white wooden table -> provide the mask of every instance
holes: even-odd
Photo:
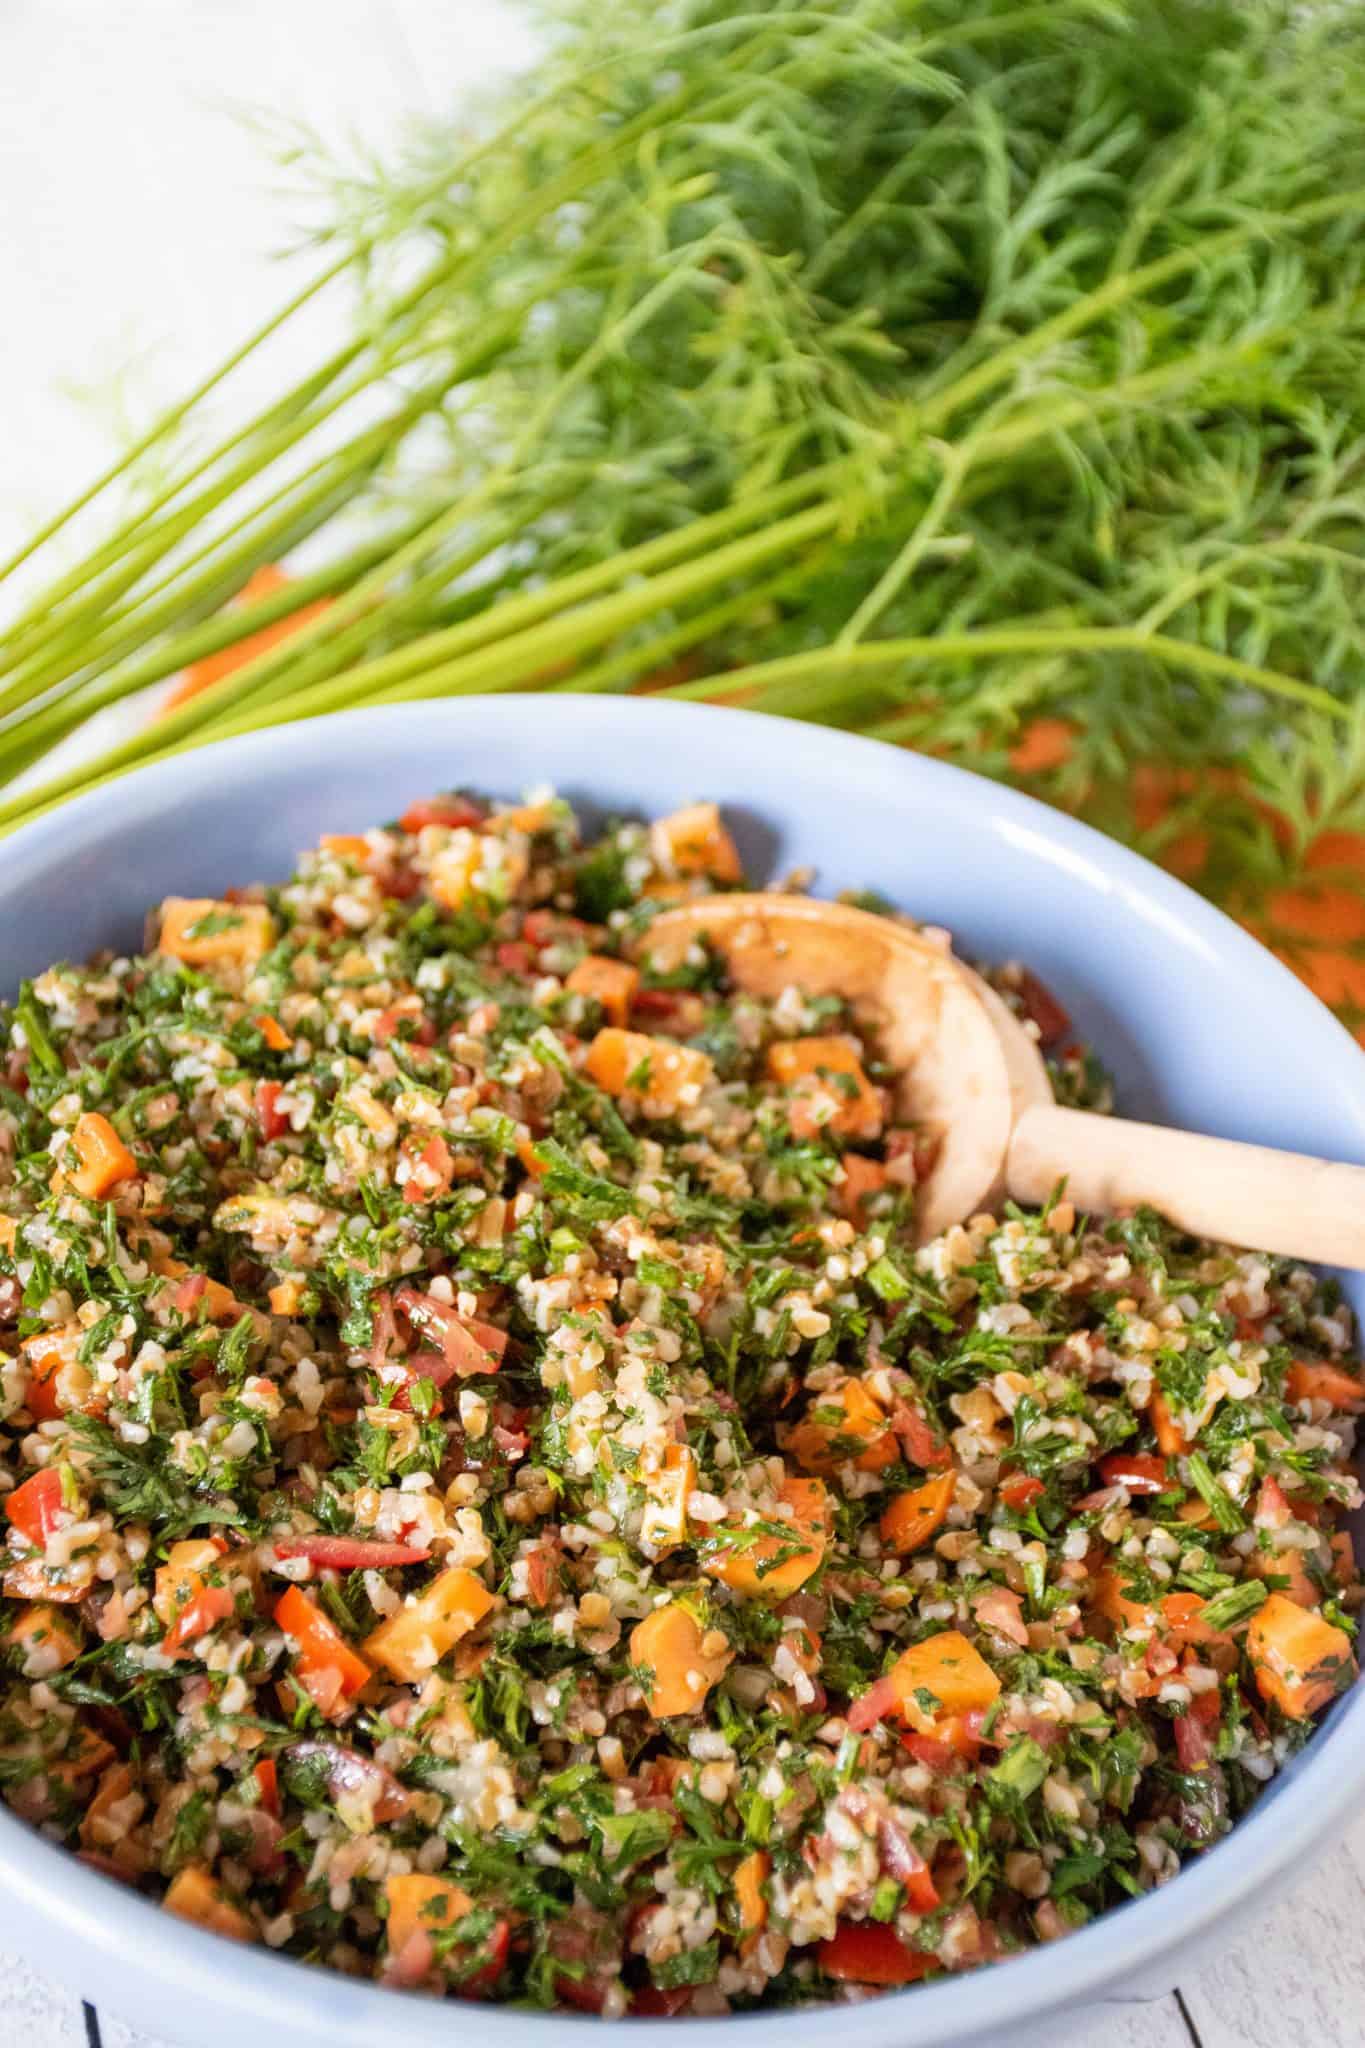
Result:
[[[504,0],[0,0],[0,555],[110,457],[129,421],[144,425],[159,400],[190,383],[285,296],[275,254],[284,218],[272,167],[240,115],[248,107],[309,124],[333,143],[380,141],[407,112],[442,113],[470,88],[525,61],[532,39]],[[1225,1956],[1158,2001],[1099,2009],[1074,2038],[1094,2048],[1365,2048],[1365,1818],[1343,1815],[1340,1840],[1290,1897]],[[32,1973],[0,1927],[0,2048],[160,2048],[120,2019],[116,1989],[90,2006],[91,1984],[48,1981]],[[312,358],[314,334],[300,334],[301,362]]]

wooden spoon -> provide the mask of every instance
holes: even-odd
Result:
[[[918,1193],[917,1229],[921,1242],[1008,1196],[1029,1204],[1044,1203],[1064,1177],[1068,1196],[1081,1211],[1109,1214],[1147,1205],[1193,1235],[1324,1264],[1365,1268],[1365,1168],[1059,1107],[1053,1100],[1045,1064],[1032,1037],[994,990],[942,946],[884,918],[838,904],[776,894],[735,894],[701,898],[660,914],[644,942],[659,969],[675,967],[702,934],[723,957],[737,987],[771,1000],[791,985],[810,995],[838,995],[852,1004],[856,1020],[873,1026],[898,1073],[896,1113],[939,1140],[935,1165]]]

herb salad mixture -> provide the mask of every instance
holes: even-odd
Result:
[[[709,804],[583,843],[567,805],[540,794],[511,809],[439,796],[382,830],[325,837],[286,886],[160,906],[142,956],[51,968],[0,1015],[0,1505],[7,1533],[0,1628],[0,1789],[18,1814],[107,1873],[218,1933],[405,1987],[604,2013],[705,2013],[853,1995],[1005,1959],[1167,1879],[1232,1825],[1354,1674],[1353,1417],[1364,1401],[1349,1318],[1331,1286],[1292,1263],[1188,1240],[1148,1214],[1095,1224],[1058,1194],[1046,1210],[977,1217],[915,1250],[915,1184],[931,1163],[924,1134],[896,1124],[874,1029],[793,987],[769,1004],[732,991],[704,945],[668,976],[650,971],[651,910],[741,880],[735,847]],[[994,979],[1039,1033],[1067,1099],[1096,1103],[1106,1084],[1051,997],[1023,970]]]

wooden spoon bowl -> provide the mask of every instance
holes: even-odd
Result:
[[[917,1193],[916,1226],[921,1242],[1008,1196],[1028,1204],[1044,1203],[1062,1180],[1078,1209],[1108,1215],[1150,1205],[1192,1235],[1329,1265],[1365,1268],[1365,1168],[1058,1107],[1036,1041],[995,991],[947,949],[888,919],[835,903],[772,892],[703,897],[660,914],[644,945],[660,968],[676,967],[703,936],[724,957],[736,987],[772,1000],[788,987],[849,1001],[858,1022],[871,1027],[897,1071],[896,1112],[937,1141],[936,1162]]]
[[[773,1001],[789,986],[813,996],[838,996],[851,1004],[856,1021],[873,1029],[883,1050],[897,1068],[896,1113],[937,1141],[937,1162],[920,1191],[916,1210],[917,1232],[924,1241],[987,1204],[1000,1184],[1014,1119],[1010,1069],[1001,1035],[976,989],[947,951],[884,918],[844,905],[778,894],[734,894],[701,898],[660,914],[650,928],[644,947],[660,970],[675,969],[703,936],[724,959],[737,988]]]

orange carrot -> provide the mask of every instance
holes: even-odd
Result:
[[[645,1682],[647,1710],[658,1719],[699,1711],[711,1687],[723,1676],[734,1654],[726,1647],[710,1653],[703,1649],[704,1633],[691,1612],[679,1602],[671,1602],[652,1610],[633,1630],[630,1639],[631,1663],[648,1676]]]
[[[347,859],[362,865],[370,858],[371,850],[368,840],[361,834],[335,834],[325,833],[320,836],[319,849],[338,858]]]
[[[303,1299],[304,1284],[298,1277],[290,1276],[272,1286],[267,1293],[272,1314],[290,1317],[297,1315]]]
[[[568,991],[598,1001],[614,1026],[625,1026],[640,980],[639,971],[629,964],[609,956],[589,954],[575,965],[566,979],[565,986]]]
[[[920,1486],[897,1494],[882,1514],[879,1527],[883,1541],[899,1556],[908,1555],[923,1546],[942,1524],[952,1503],[956,1486],[956,1474],[948,1470],[931,1478]]]
[[[111,1123],[100,1113],[85,1113],[78,1119],[73,1132],[73,1142],[81,1165],[69,1176],[72,1186],[89,1199],[101,1199],[122,1181],[136,1177],[139,1172],[137,1161],[121,1139]]]
[[[260,958],[274,944],[275,928],[271,914],[265,905],[170,897],[163,902],[158,950],[191,965],[207,965],[228,959],[250,964]]]
[[[678,875],[707,875],[716,880],[732,883],[742,879],[742,866],[737,848],[721,820],[717,805],[710,802],[696,803],[654,823],[650,839],[655,858],[661,867]]]
[[[687,1502],[696,1485],[696,1461],[688,1446],[671,1444],[664,1451],[661,1468],[645,1479],[647,1499],[640,1531],[642,1540],[649,1542],[660,1556],[687,1539]]]
[[[791,1512],[789,1516],[773,1515],[773,1522],[783,1525],[784,1536],[764,1535],[748,1547],[723,1549],[703,1568],[741,1594],[777,1601],[791,1596],[818,1569],[824,1555],[832,1512],[825,1486],[820,1480],[787,1476],[778,1491],[778,1502]]]
[[[1297,1360],[1290,1365],[1286,1379],[1286,1393],[1290,1401],[1320,1400],[1331,1403],[1335,1407],[1352,1411],[1365,1407],[1365,1384],[1353,1375],[1332,1364]]]
[[[1000,1679],[960,1631],[948,1630],[909,1647],[886,1674],[901,1716],[922,1733],[932,1735],[944,1716],[955,1716],[989,1708],[1001,1691]],[[920,1695],[931,1695],[934,1703],[930,1708]]]
[[[795,1137],[809,1138],[826,1129],[851,1137],[873,1138],[880,1134],[883,1122],[882,1100],[863,1070],[856,1041],[846,1035],[839,1034],[778,1041],[769,1048],[766,1063],[770,1078],[792,1091],[787,1116]]]
[[[1246,1646],[1260,1694],[1293,1719],[1307,1718],[1335,1697],[1354,1675],[1356,1667],[1348,1635],[1315,1612],[1309,1612],[1281,1593],[1271,1593],[1253,1617],[1247,1632]]]
[[[833,1189],[834,1204],[839,1214],[853,1223],[860,1231],[868,1228],[867,1205],[869,1199],[882,1191],[888,1184],[888,1169],[880,1162],[851,1151],[842,1155],[842,1178]]]
[[[362,1644],[366,1654],[397,1679],[412,1683],[422,1682],[446,1653],[479,1623],[494,1605],[494,1596],[473,1572],[463,1567],[453,1567],[439,1573],[429,1586],[376,1628]]]
[[[78,1623],[61,1616],[51,1604],[39,1602],[20,1608],[4,1637],[6,1642],[23,1653],[25,1660],[32,1655],[34,1671],[40,1670],[45,1677],[52,1670],[63,1669],[81,1655],[83,1646]]]
[[[217,1879],[203,1865],[187,1864],[173,1878],[161,1903],[168,1911],[223,1936],[240,1941],[254,1940],[256,1932],[247,1916],[227,1900]]]
[[[287,1051],[294,1041],[277,1018],[266,1012],[254,1014],[250,1021],[260,1033],[269,1049],[279,1052]]]
[[[298,631],[327,608],[328,600],[322,599],[303,605],[240,640],[188,666],[159,707],[158,715],[165,715]],[[287,586],[290,579],[275,565],[262,565],[248,579],[232,603],[241,609],[271,596]]]
[[[900,1453],[894,1435],[888,1430],[886,1410],[861,1381],[850,1379],[833,1397],[818,1396],[809,1415],[788,1433],[784,1444],[804,1471],[815,1473],[828,1472],[850,1459],[859,1470],[876,1471],[896,1461]],[[839,1410],[837,1418],[825,1419],[825,1410]]]
[[[399,1954],[413,1934],[451,1928],[473,1910],[473,1901],[465,1891],[448,1879],[416,1873],[389,1876],[384,1884],[388,1908],[387,1943],[391,1954]]]
[[[1148,1415],[1160,1450],[1165,1457],[1176,1457],[1186,1454],[1192,1446],[1175,1420],[1165,1396],[1159,1389],[1153,1389]]]
[[[661,1037],[653,1037],[609,1026],[599,1031],[588,1049],[584,1070],[608,1095],[638,1097],[646,1115],[667,1115],[695,1103],[712,1076],[712,1063],[705,1054]]]
[[[743,1953],[750,1952],[768,1921],[768,1903],[764,1888],[771,1871],[771,1858],[766,1851],[756,1850],[745,1856],[735,1868],[733,1879],[740,1925],[744,1937],[740,1947]]]

